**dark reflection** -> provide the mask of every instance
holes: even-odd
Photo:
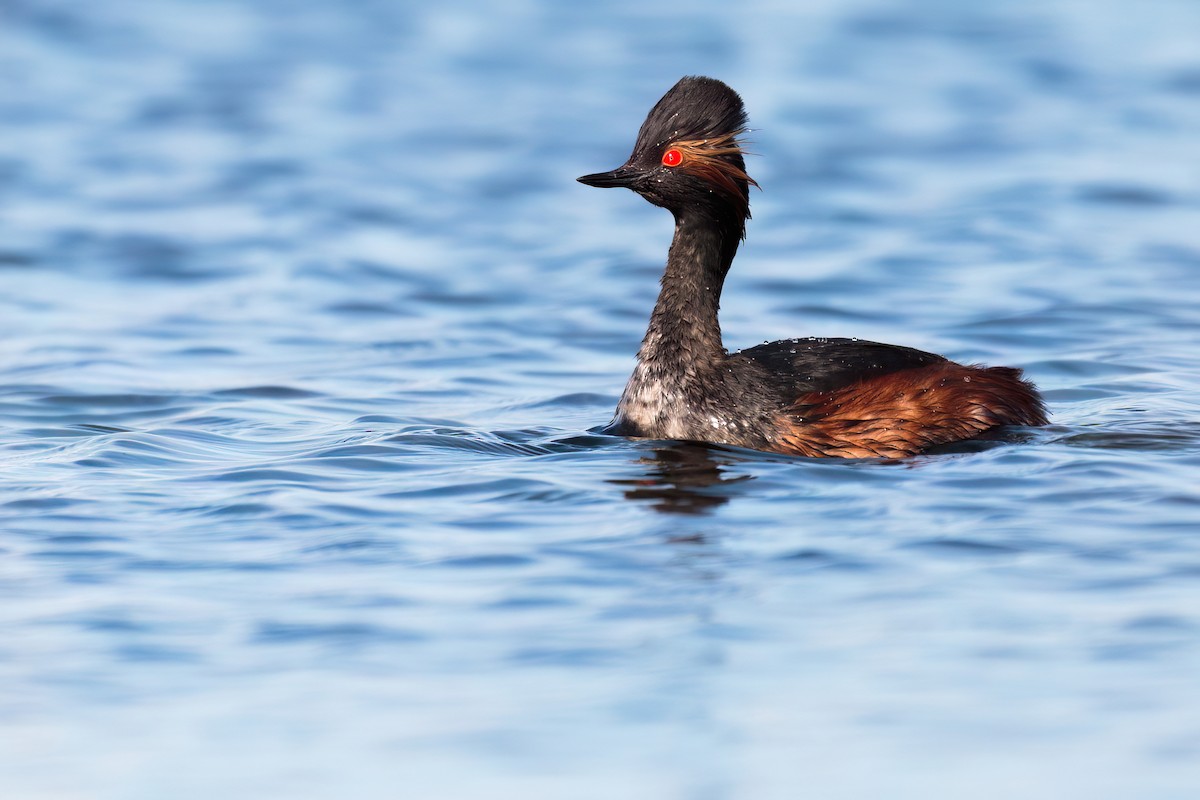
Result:
[[[722,452],[706,445],[695,443],[675,443],[654,449],[653,455],[641,458],[638,463],[649,467],[644,477],[611,480],[612,483],[626,487],[624,494],[627,499],[650,501],[656,510],[664,513],[699,515],[730,501],[728,486],[753,479],[750,475],[725,476],[726,468],[736,460],[731,457],[724,459]]]

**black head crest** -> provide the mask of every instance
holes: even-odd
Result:
[[[624,186],[637,192],[649,201],[678,213],[688,210],[699,210],[732,217],[742,232],[749,213],[749,185],[757,185],[746,172],[740,136],[746,132],[747,117],[740,96],[722,81],[706,77],[690,76],[681,79],[655,104],[640,128],[633,151],[626,164],[611,172],[585,176],[578,180],[589,185],[603,187]]]
[[[649,113],[639,132],[634,150],[635,156],[658,149],[677,141],[692,141],[738,136],[746,131],[747,118],[741,98],[734,90],[719,80],[698,76],[689,76],[681,79],[659,100]]]

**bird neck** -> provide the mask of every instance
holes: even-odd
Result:
[[[744,230],[744,219],[715,217],[708,213],[682,211],[675,214],[675,231],[661,283],[662,287],[637,359],[644,364],[654,363],[667,373],[693,374],[707,367],[715,367],[726,357],[718,317],[719,303],[724,280],[736,253]]]

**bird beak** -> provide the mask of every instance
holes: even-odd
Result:
[[[613,171],[587,175],[577,178],[578,181],[590,186],[604,188],[620,187],[631,188],[638,177],[638,171],[627,166],[623,166]]]

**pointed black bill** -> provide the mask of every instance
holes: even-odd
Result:
[[[582,176],[576,180],[590,186],[604,188],[622,187],[631,188],[637,176],[636,170],[623,166],[613,171]]]

